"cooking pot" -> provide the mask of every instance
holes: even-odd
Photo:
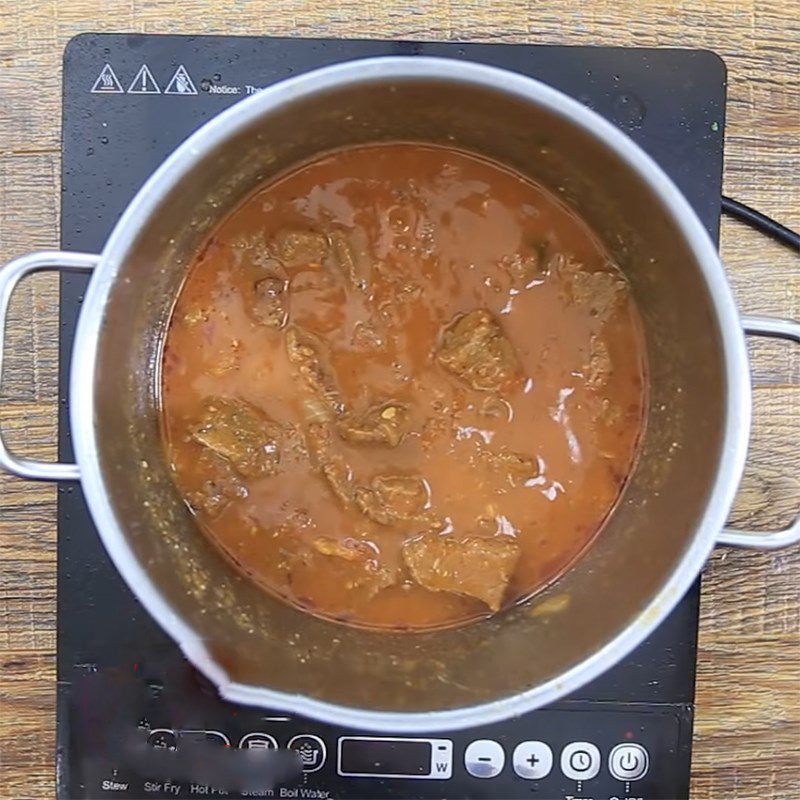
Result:
[[[0,326],[16,282],[42,269],[93,270],[75,337],[69,393],[75,464],[46,464],[16,457],[0,444],[0,466],[25,478],[80,481],[99,534],[119,572],[148,611],[227,700],[294,712],[330,722],[387,732],[426,732],[483,724],[528,711],[573,692],[627,655],[664,619],[695,580],[715,543],[771,549],[800,540],[800,517],[785,531],[763,534],[723,528],[743,471],[750,424],[750,386],[744,332],[800,341],[800,324],[765,318],[740,318],[714,246],[686,200],[658,166],[624,134],[581,104],[534,80],[487,66],[432,58],[394,56],[340,64],[284,81],[229,108],[183,143],[146,183],[117,223],[101,255],[35,252],[0,269]],[[197,529],[170,478],[159,435],[158,404],[160,348],[173,304],[193,255],[216,224],[262,181],[330,148],[382,140],[415,140],[444,143],[494,158],[550,187],[594,228],[628,278],[644,321],[650,380],[647,424],[635,466],[617,506],[598,538],[569,571],[543,593],[490,619],[450,630],[405,634],[357,629],[310,616],[267,594],[233,569]]]

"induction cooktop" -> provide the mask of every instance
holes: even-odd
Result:
[[[427,736],[376,735],[324,724],[287,713],[239,706],[221,700],[140,605],[114,569],[97,535],[78,484],[61,484],[58,501],[58,643],[57,796],[64,799],[111,798],[279,797],[284,798],[606,798],[688,799],[696,658],[699,588],[696,583],[658,630],[623,662],[566,700],[505,722]],[[571,95],[615,123],[655,158],[679,186],[716,240],[719,224],[726,73],[720,58],[706,51],[387,41],[93,34],[83,34],[70,41],[64,56],[62,246],[67,250],[98,252],[128,202],[149,175],[182,140],[220,111],[282,78],[334,62],[375,55],[430,55],[483,62],[533,76]],[[89,278],[75,274],[61,274],[61,355],[60,461],[72,459],[68,420],[68,374],[75,322]],[[270,757],[286,749],[293,751],[294,776],[276,784]],[[244,750],[257,769],[237,771]],[[622,576],[616,591],[627,590]]]

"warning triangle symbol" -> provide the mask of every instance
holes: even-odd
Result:
[[[106,63],[103,68],[90,91],[93,93],[124,93],[117,77],[109,63]]]
[[[183,65],[180,65],[177,69],[164,91],[165,94],[182,95],[197,95],[198,93],[195,86]]]
[[[129,94],[160,94],[161,91],[152,74],[147,65],[143,64],[131,83],[127,91]]]

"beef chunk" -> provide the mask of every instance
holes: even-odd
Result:
[[[310,394],[306,399],[305,408],[307,421],[312,422],[324,421],[341,412],[342,408],[337,389],[331,376],[332,371],[328,363],[323,342],[313,334],[293,324],[287,329],[285,340],[288,358],[295,368],[297,374]]]
[[[453,319],[444,330],[436,359],[444,368],[463,380],[475,389],[483,391],[499,391],[520,375],[520,366],[513,348],[490,313],[484,309],[479,309]]]
[[[277,233],[274,240],[275,250],[282,264],[289,269],[295,269],[307,266],[321,266],[329,253],[329,246],[327,238],[322,234],[311,230],[293,229],[284,229]]]
[[[584,307],[588,307],[593,315],[602,319],[608,318],[617,307],[623,295],[624,287],[624,280],[621,275],[615,272],[607,271],[588,272],[577,262],[570,258],[559,260],[558,272],[565,284],[568,295],[575,303]]]
[[[355,443],[368,443],[383,444],[393,447],[397,446],[409,430],[409,413],[407,407],[394,401],[390,401],[375,405],[362,414],[348,413],[339,421],[337,429],[342,438]]]
[[[201,511],[212,517],[217,517],[232,500],[248,497],[248,491],[227,462],[209,453],[204,453],[201,457],[201,461],[206,473],[211,476],[202,483],[200,487],[194,491],[187,493],[186,497],[192,509]]]
[[[245,477],[259,477],[273,474],[277,471],[281,456],[280,441],[285,432],[281,427],[257,408],[241,400],[228,398],[211,398],[206,401],[203,416],[191,435],[193,439],[230,463],[235,470]]]
[[[248,299],[248,312],[253,319],[260,324],[277,329],[283,328],[288,318],[288,300],[287,281],[278,274],[270,274],[254,282],[252,292]]]
[[[436,591],[448,591],[477,598],[494,611],[499,610],[507,587],[519,557],[519,545],[508,536],[455,538],[434,533],[427,533],[404,543],[403,558],[414,579],[425,588]]]
[[[379,524],[388,525],[398,522],[420,519],[428,502],[428,492],[424,482],[420,477],[406,476],[378,476],[372,482],[370,487],[358,487],[355,491],[355,499],[357,507],[368,517]]]

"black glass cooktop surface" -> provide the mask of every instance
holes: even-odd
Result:
[[[224,703],[146,613],[113,568],[94,529],[78,484],[64,484],[59,488],[57,797],[62,798],[310,797],[315,798],[688,798],[697,632],[699,585],[695,585],[656,633],[622,663],[566,701],[506,722],[429,737],[378,737],[283,714]],[[620,126],[661,164],[683,191],[713,236],[718,236],[725,98],[725,67],[716,56],[705,51],[227,37],[84,34],[70,41],[64,58],[62,245],[67,250],[99,252],[124,208],[147,177],[184,138],[225,107],[282,78],[326,64],[369,55],[432,55],[485,62],[533,76],[579,99]],[[71,459],[66,392],[74,326],[88,278],[62,274],[60,460]],[[236,785],[236,753],[274,748],[297,749],[303,768],[301,779],[274,787],[265,769],[263,781]],[[202,757],[164,764],[163,753],[200,739]]]

